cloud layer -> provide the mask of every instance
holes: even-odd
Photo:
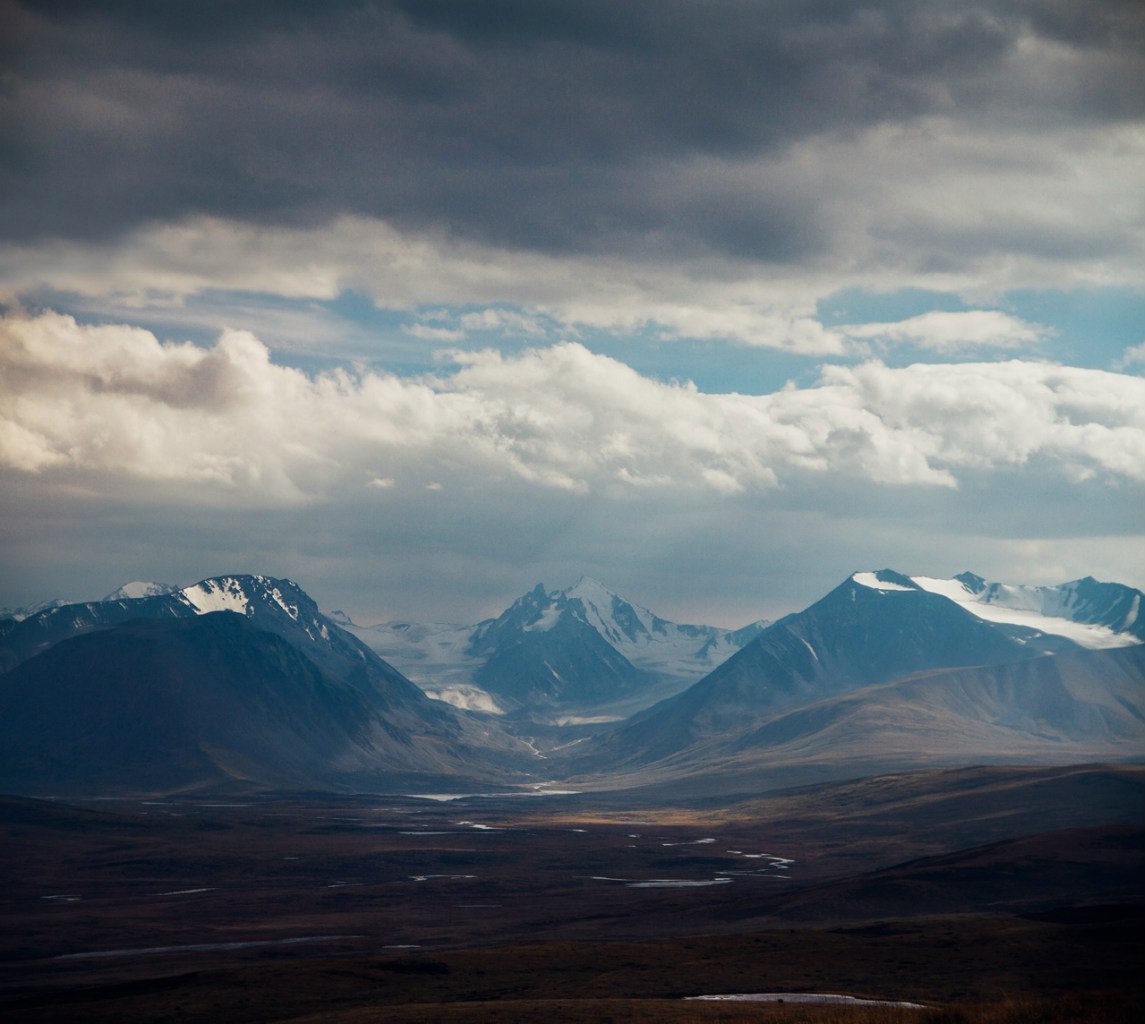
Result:
[[[810,320],[816,300],[841,288],[928,288],[955,292],[979,304],[1011,288],[1141,284],[1145,253],[1145,209],[1137,183],[1145,157],[1145,14],[1129,3],[1003,2],[754,3],[647,0],[458,4],[450,0],[241,5],[83,3],[9,1],[11,87],[0,100],[12,141],[0,169],[0,212],[10,243],[0,250],[0,285],[10,297],[38,288],[116,295],[135,304],[175,301],[218,288],[327,299],[352,288],[385,308],[516,304],[566,324],[625,331],[649,324],[673,337],[717,338],[820,355],[838,354],[842,341]]]
[[[806,0],[483,0],[249,0],[0,0],[0,475],[0,584],[17,604],[65,591],[83,570],[102,594],[130,578],[193,578],[240,569],[294,574],[338,603],[343,582],[366,603],[386,585],[430,607],[445,594],[480,593],[490,613],[542,574],[593,572],[665,612],[683,591],[750,598],[772,583],[809,600],[850,570],[887,564],[935,574],[964,570],[1033,582],[1086,571],[1142,581],[1143,378],[1061,364],[1139,370],[1143,357],[1134,317],[1145,280],[1145,7],[1122,0]]]
[[[273,504],[397,486],[465,486],[511,478],[540,487],[614,495],[639,488],[710,490],[727,494],[794,486],[809,475],[826,474],[894,486],[956,487],[963,470],[998,470],[1038,462],[1068,479],[1096,478],[1111,483],[1145,481],[1145,379],[1021,360],[995,364],[825,367],[818,385],[762,395],[706,394],[689,385],[660,383],[572,342],[507,358],[495,352],[455,353],[438,374],[416,379],[339,370],[314,376],[273,363],[265,346],[248,332],[227,332],[209,349],[160,342],[149,332],[126,326],[81,326],[68,316],[48,313],[33,317],[6,317],[0,329],[0,372],[4,413],[0,423],[0,466],[29,474],[99,474],[107,487],[118,477],[210,487],[215,492]]]
[[[202,213],[260,221],[314,219],[345,212],[421,225],[446,223],[465,236],[513,248],[564,250],[656,248],[663,232],[692,238],[692,245],[777,261],[821,248],[817,190],[805,187],[800,203],[791,176],[756,163],[804,143],[940,118],[976,128],[1020,124],[1036,113],[1050,130],[1140,118],[1143,16],[1125,2],[1088,3],[1083,15],[1061,2],[881,2],[862,5],[635,0],[620,7],[593,0],[555,3],[496,0],[477,5],[441,0],[307,4],[247,3],[239,14],[229,4],[66,3],[26,1],[9,5],[18,111],[25,130],[9,175],[9,222],[26,235],[118,232],[139,222]],[[1041,148],[1022,162],[1031,167],[1051,154]]]

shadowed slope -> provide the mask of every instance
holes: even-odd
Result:
[[[709,777],[727,792],[741,787],[767,788],[931,765],[965,765],[983,762],[1057,764],[1094,760],[1139,758],[1145,750],[1145,646],[1076,652],[996,665],[932,671],[881,685],[866,687],[789,710],[751,714],[742,704],[739,727],[728,724],[719,732],[702,730],[688,719],[674,734],[656,733],[654,716],[574,749],[577,765],[587,772],[596,770],[592,759],[602,746],[608,753],[607,767],[626,774],[627,784],[646,784],[681,776]]]
[[[486,739],[485,730],[425,696],[401,676],[359,671],[340,676],[320,666],[283,639],[255,628],[246,618],[228,611],[191,618],[135,622],[65,640],[6,674],[0,686],[0,786],[9,791],[29,793],[169,790],[237,782],[262,786],[335,787],[400,784],[412,773],[484,775],[498,758],[496,736],[488,753],[474,748],[473,739]]]

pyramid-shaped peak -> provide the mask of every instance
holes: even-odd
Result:
[[[593,577],[582,574],[573,586],[566,589],[563,593],[568,597],[579,597],[593,599],[606,598],[610,599],[617,596],[615,592]]]
[[[533,588],[515,600],[505,614],[515,608],[527,607],[531,608],[544,606],[549,602],[550,596],[543,582],[538,582]]]
[[[954,579],[960,582],[971,592],[977,594],[985,590],[989,584],[986,579],[970,571],[966,571],[955,576]]]

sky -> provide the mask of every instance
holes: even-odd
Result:
[[[968,569],[994,580],[1045,585],[1089,575],[1145,588],[1145,7],[1128,0],[687,0],[381,0],[377,2],[69,0],[0,0],[0,607],[97,598],[132,579],[188,584],[213,574],[251,572],[287,577],[361,624],[400,619],[472,622],[497,613],[538,582],[564,588],[584,573],[672,620],[734,626],[804,607],[859,568],[945,577]]]

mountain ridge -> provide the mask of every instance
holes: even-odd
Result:
[[[676,624],[617,594],[590,576],[582,576],[571,587],[549,591],[541,582],[511,603],[500,615],[469,626],[440,623],[385,623],[373,627],[347,626],[350,631],[436,696],[464,707],[503,713],[530,707],[544,718],[590,709],[618,719],[683,689],[710,671],[764,627],[759,621],[733,631],[712,626]]]
[[[470,698],[498,703],[483,714],[433,699],[288,579],[251,575],[209,577],[185,589],[47,608],[25,619],[0,622],[0,703],[18,699],[6,717],[50,747],[64,704],[52,704],[53,687],[72,687],[83,699],[68,713],[81,720],[104,712],[100,690],[84,690],[87,675],[102,678],[107,695],[120,686],[140,708],[139,675],[163,673],[191,688],[172,705],[198,699],[174,656],[151,669],[127,649],[141,630],[161,646],[184,651],[187,663],[201,656],[180,643],[192,623],[218,621],[219,615],[243,627],[202,626],[209,640],[211,630],[248,629],[232,646],[236,662],[262,666],[300,708],[311,690],[343,694],[331,707],[366,701],[376,740],[355,770],[364,785],[386,766],[411,779],[467,776],[523,783],[543,765],[546,775],[610,786],[727,777],[737,785],[771,787],[784,780],[941,762],[1131,758],[1145,748],[1145,646],[1137,638],[1141,591],[1087,577],[1051,588],[991,583],[969,572],[946,580],[888,570],[854,572],[811,606],[762,627],[735,653],[691,685],[639,667],[687,652],[693,666],[715,638],[727,644],[728,631],[676,625],[632,604],[586,576],[565,591],[539,585],[470,632],[402,624],[425,651],[427,638],[445,645],[453,666],[466,657],[475,684]],[[237,716],[244,696],[225,658],[217,668],[221,714]],[[350,785],[317,755],[309,760],[315,785]],[[123,679],[91,653],[123,643]],[[303,737],[322,723],[293,724],[288,715],[274,743],[293,730]],[[206,771],[202,746],[183,759]],[[36,753],[13,733],[12,749],[23,749],[30,765]],[[46,704],[34,715],[34,675]],[[277,775],[263,764],[252,776],[272,781]],[[311,667],[280,669],[297,654]],[[266,682],[251,668],[252,693]],[[303,751],[281,750],[284,763]],[[270,756],[245,754],[254,765]],[[295,654],[271,650],[284,642]]]
[[[768,626],[737,653],[689,689],[635,715],[575,749],[574,764],[587,773],[634,765],[691,763],[697,772],[717,752],[728,753],[729,739],[779,717],[869,687],[927,673],[1012,664],[1086,649],[1066,636],[1049,634],[1025,624],[986,620],[958,602],[894,570],[853,573],[819,601]],[[1096,650],[1140,650],[1136,640],[1129,637],[1124,644]],[[1145,682],[1145,667],[1138,661],[1136,672]]]
[[[342,789],[409,781],[410,777],[491,776],[495,747],[475,749],[459,713],[429,701],[411,683],[354,673],[339,675],[310,658],[295,645],[229,610],[185,618],[141,619],[75,635],[28,660],[4,676],[0,692],[0,782],[9,792],[25,792],[203,789],[238,782],[260,787],[321,786]],[[508,757],[498,767],[509,774]]]

